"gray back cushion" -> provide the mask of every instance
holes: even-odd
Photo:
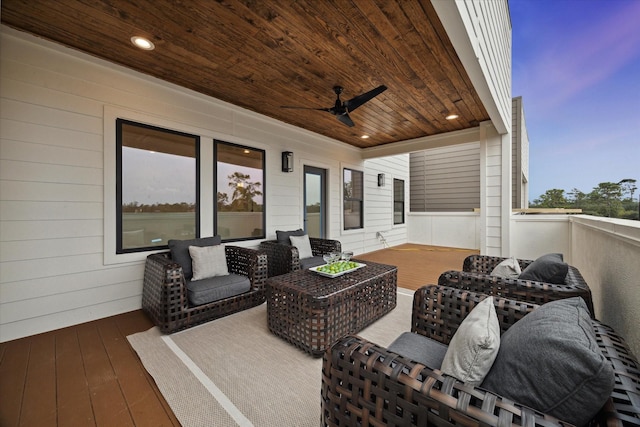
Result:
[[[287,245],[291,245],[290,236],[302,236],[305,234],[304,230],[300,229],[296,230],[288,231],[283,231],[277,230],[276,233],[278,243],[286,244]]]
[[[171,252],[172,260],[177,263],[182,267],[184,276],[187,280],[191,280],[193,275],[192,270],[192,260],[189,251],[189,246],[196,246],[201,247],[217,245],[221,244],[221,236],[213,236],[215,237],[210,237],[185,240],[169,240],[168,245]]]
[[[514,324],[502,335],[500,349],[492,368],[482,384],[483,388],[578,426],[584,425],[594,417],[612,393],[615,379],[612,366],[599,349],[590,316],[585,303],[580,297],[574,297],[544,304]]]
[[[564,263],[562,254],[556,253],[552,253],[541,256],[523,270],[519,277],[519,279],[543,282],[557,284],[564,284],[568,270],[568,264]]]

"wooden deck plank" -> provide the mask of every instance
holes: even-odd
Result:
[[[480,253],[476,250],[409,244],[404,244],[398,246],[364,254],[358,255],[357,259],[394,265],[398,265],[398,287],[415,290],[422,286],[430,284],[437,284],[440,274],[448,270],[461,270],[463,261],[468,255]]]
[[[58,424],[61,426],[70,425],[96,426],[91,403],[91,398],[86,376],[76,328],[66,328],[56,332],[56,365],[58,405]]]
[[[119,329],[120,319],[123,319],[123,325],[127,328],[126,315],[113,320],[114,324],[108,323],[100,324],[100,331],[106,351],[110,359],[121,389],[129,408],[130,413],[136,426],[170,426],[174,425],[172,420],[160,403],[135,352],[129,344],[123,332]]]
[[[35,336],[31,343],[31,347],[26,375],[23,402],[20,419],[20,425],[25,427],[30,426],[36,427],[47,426],[55,426],[57,422],[57,417],[55,363],[55,336],[51,334],[41,334]]]
[[[145,331],[154,326],[150,320],[142,310],[137,310],[117,316],[116,319],[119,329],[124,337],[138,332]],[[180,424],[172,410],[162,395],[153,378],[144,368],[138,356],[130,346],[127,340],[127,345],[131,350],[136,367],[142,374],[152,392],[161,408],[159,410],[165,414],[168,420],[167,425],[179,427]],[[155,411],[157,407],[156,404],[150,395],[143,401],[139,401],[137,405],[149,404]],[[134,419],[138,420],[134,415]],[[147,411],[147,409],[142,410]]]
[[[128,410],[127,403],[122,393],[108,355],[104,346],[98,325],[105,322],[99,320],[88,324],[81,325],[78,329],[78,335],[88,383],[90,391],[93,410],[96,421],[96,425],[101,426],[115,425],[120,426],[134,426],[133,421]]]
[[[19,425],[24,391],[24,386],[26,378],[28,361],[32,337],[12,341],[2,344],[2,358],[0,364],[0,425],[10,427]]]

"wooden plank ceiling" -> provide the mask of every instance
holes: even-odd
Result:
[[[5,24],[167,81],[358,147],[364,148],[474,127],[488,116],[429,0],[273,0],[193,0],[189,1],[123,0],[1,0],[1,21]],[[344,87],[343,101],[382,85],[389,89],[349,114],[356,125],[349,128],[327,112],[299,109],[283,109],[283,105],[322,108],[333,107],[335,100],[333,89],[337,85]],[[155,45],[155,51],[143,51],[133,46],[129,40],[136,35],[148,37]],[[459,114],[459,119],[445,120],[447,113]]]

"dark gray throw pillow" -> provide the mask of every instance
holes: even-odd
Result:
[[[172,260],[181,265],[184,275],[187,280],[191,280],[193,275],[192,268],[192,260],[189,251],[189,246],[196,246],[201,247],[217,245],[221,244],[221,236],[213,236],[215,237],[210,237],[185,240],[175,240],[173,239],[168,241],[168,245],[171,252]]]
[[[615,382],[613,368],[598,347],[589,312],[584,301],[577,296],[544,304],[511,326],[501,337],[501,343],[497,358],[482,384],[483,388],[578,426],[584,425],[592,419],[611,395]]]
[[[304,230],[300,229],[296,230],[288,231],[283,231],[277,230],[276,233],[278,243],[286,244],[287,245],[291,245],[290,236],[301,236],[305,235],[305,234]]]
[[[563,255],[559,253],[554,253],[541,256],[523,270],[518,279],[536,281],[557,284],[564,284],[568,270],[568,265],[563,260]]]

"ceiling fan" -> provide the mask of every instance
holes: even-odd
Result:
[[[349,127],[353,127],[355,124],[349,116],[349,113],[386,90],[386,86],[382,85],[374,89],[343,102],[341,102],[340,95],[343,91],[343,87],[339,86],[335,86],[333,89],[337,97],[334,106],[329,108],[295,107],[297,106],[282,106],[282,108],[305,109],[323,111],[328,112],[336,116],[338,120]]]

